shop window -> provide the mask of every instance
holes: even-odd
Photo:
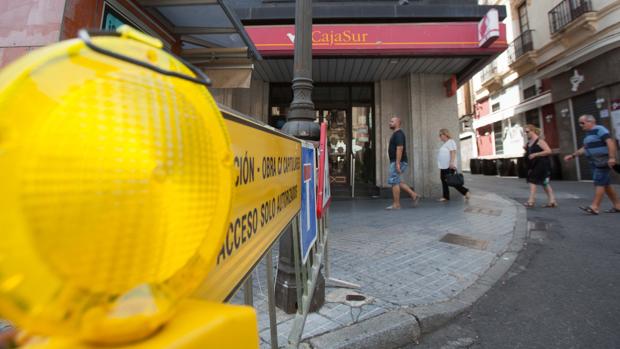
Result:
[[[493,124],[493,128],[495,145],[495,151],[496,155],[503,154],[503,136],[502,123],[501,121]]]
[[[270,101],[272,105],[282,104],[286,105],[290,105],[293,99],[293,95],[292,91],[291,84],[271,84],[270,89]]]
[[[269,123],[273,127],[280,129],[283,127],[286,122],[286,118],[289,110],[289,105],[281,105],[279,106],[272,106],[270,110]]]
[[[106,4],[104,7],[103,19],[102,24],[102,29],[108,31],[113,31],[122,25],[125,24],[129,25],[135,28],[138,26],[133,23],[113,9]]]

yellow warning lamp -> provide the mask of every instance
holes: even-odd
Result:
[[[232,187],[232,159],[229,139],[221,114],[205,86],[207,78],[161,49],[161,42],[123,25],[116,34],[90,38],[84,31],[81,38],[62,42],[33,52],[0,72],[0,317],[9,319],[32,334],[74,339],[86,343],[122,343],[139,340],[151,335],[172,317],[181,300],[193,292],[211,269],[224,236],[230,210]]]

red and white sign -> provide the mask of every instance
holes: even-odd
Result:
[[[500,30],[499,15],[497,9],[490,9],[487,13],[478,24],[478,35],[479,47],[484,48],[488,47],[496,41],[500,36]]]
[[[490,55],[504,50],[507,46],[505,24],[498,23],[499,38],[485,47],[480,47],[478,22],[451,22],[449,23],[414,23],[392,24],[338,25],[313,25],[312,36],[312,48],[314,56],[339,54],[354,55],[400,55],[423,54],[452,55]],[[260,53],[265,56],[293,56],[295,33],[293,24],[281,26],[246,26],[245,29]]]
[[[328,208],[331,201],[330,183],[329,174],[329,166],[327,142],[327,122],[322,122],[320,130],[319,155],[319,165],[317,198],[317,217],[321,218],[325,210]]]

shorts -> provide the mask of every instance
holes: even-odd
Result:
[[[593,181],[595,186],[607,186],[611,184],[611,169],[608,167],[604,168],[600,168],[596,167],[592,169],[592,173]]]
[[[389,173],[388,184],[393,185],[397,185],[401,183],[401,176],[406,170],[408,166],[409,165],[405,162],[400,162],[400,165],[401,173],[396,172],[396,162],[391,162],[389,166]]]

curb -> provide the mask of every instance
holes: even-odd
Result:
[[[414,316],[402,310],[394,310],[343,328],[307,340],[312,348],[351,349],[397,348],[404,346],[417,340],[420,336],[420,328],[418,322]]]
[[[499,255],[491,267],[487,270],[469,287],[449,301],[421,306],[410,307],[404,306],[399,310],[394,310],[343,328],[304,340],[301,347],[317,349],[360,349],[381,348],[386,349],[399,348],[418,341],[421,335],[435,331],[469,308],[489,290],[509,269],[515,261],[527,238],[527,217],[525,207],[508,197],[497,195],[513,204],[517,211],[515,224],[512,238],[505,251]]]

